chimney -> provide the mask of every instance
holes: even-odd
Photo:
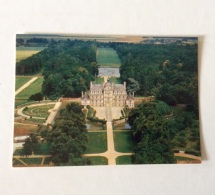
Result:
[[[124,82],[124,87],[126,90],[126,82]]]
[[[83,96],[83,90],[82,92],[82,98]]]

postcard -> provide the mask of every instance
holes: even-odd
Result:
[[[103,35],[33,34],[16,34],[16,75],[14,115],[14,130],[12,167],[36,167],[69,166],[112,165],[159,164],[180,164],[201,163],[199,124],[198,85],[198,37],[178,37]]]

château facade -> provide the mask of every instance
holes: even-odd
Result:
[[[126,82],[123,83],[125,84],[119,84],[111,83],[109,79],[108,79],[106,83],[100,84],[93,84],[91,81],[90,86],[90,91],[88,95],[85,91],[85,93],[82,92],[82,96],[81,101],[82,105],[90,105],[95,107],[99,107],[112,106],[110,107],[118,106],[123,107],[126,105],[130,108],[134,107],[134,93],[132,94],[127,95],[126,88]]]

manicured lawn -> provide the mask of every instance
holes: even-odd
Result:
[[[132,164],[131,160],[131,156],[120,156],[116,158],[116,163],[117,165],[121,165]]]
[[[107,139],[106,132],[102,133],[104,132],[88,132],[88,140],[87,149],[85,153],[87,154],[94,153],[101,153],[106,151],[107,149]]]
[[[27,164],[30,165],[35,165],[33,164],[37,165],[41,164],[42,160],[42,158],[20,158],[20,160],[21,160]]]
[[[93,80],[94,85],[95,84],[102,84],[104,82],[104,78],[102,77],[96,77],[94,82]]]
[[[34,123],[39,123],[40,124],[45,123],[46,120],[44,119],[30,118],[26,120]]]
[[[122,84],[121,79],[118,77],[111,77],[110,80],[110,82],[112,82],[116,84]]]
[[[28,77],[24,76],[22,77],[16,77],[15,90],[17,90],[18,89],[34,77]]]
[[[51,113],[47,111],[55,107],[53,106],[56,104],[50,104],[48,105],[36,106],[32,107],[28,107],[28,109],[24,110],[23,109],[23,113],[29,116],[36,117],[44,117],[44,118],[48,116]]]
[[[43,80],[43,78],[37,78],[35,81],[22,91],[16,96],[16,99],[29,99],[30,96],[36,93],[41,92]]]
[[[98,48],[97,51],[97,60],[98,64],[103,66],[118,67],[121,65],[121,62],[118,56],[118,55],[114,49],[110,48]]]
[[[89,158],[90,162],[91,160],[92,165],[108,165],[108,162],[107,158],[98,156],[99,157],[95,156],[97,157],[86,157]]]
[[[126,153],[133,152],[134,142],[132,140],[132,135],[130,131],[126,132],[114,132],[114,139],[115,149],[117,152],[121,152]]]

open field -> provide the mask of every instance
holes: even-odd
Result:
[[[121,62],[118,56],[118,55],[114,49],[110,48],[98,48],[97,51],[97,61],[99,65],[104,66],[108,66],[117,68],[118,67],[121,65]]]
[[[17,90],[18,89],[34,77],[24,76],[18,76],[20,77],[16,77],[16,79],[15,83],[16,81],[15,86],[15,90]]]
[[[133,152],[134,144],[133,139],[132,141],[132,136],[130,131],[126,132],[114,132],[114,137],[115,149],[117,152],[121,152],[126,153]]]
[[[104,82],[104,78],[102,77],[96,77],[94,82],[93,80],[94,85],[95,84],[102,84]]]
[[[120,78],[118,77],[113,77],[109,78],[110,80],[110,82],[112,82],[116,84],[122,84],[122,82]]]
[[[35,54],[43,50],[44,49],[46,48],[44,47],[17,47],[16,50],[16,62],[18,62]]]
[[[101,153],[106,151],[107,149],[107,139],[106,132],[102,133],[104,132],[88,132],[88,138],[87,149],[85,153],[87,154],[96,153]]]
[[[36,117],[46,117],[51,113],[47,112],[51,109],[53,109],[55,104],[51,104],[47,105],[39,106],[29,107],[25,110],[23,110],[23,113],[29,116]]]
[[[43,80],[43,78],[39,78],[37,79],[31,84],[17,95],[16,98],[17,99],[29,99],[30,96],[36,93],[41,92]]]
[[[127,164],[132,164],[131,160],[131,156],[120,156],[116,158],[116,164],[119,165],[127,165],[125,164],[129,165]]]
[[[92,163],[92,165],[108,165],[108,161],[107,158],[98,156],[99,157],[96,156],[94,157],[87,157]]]

